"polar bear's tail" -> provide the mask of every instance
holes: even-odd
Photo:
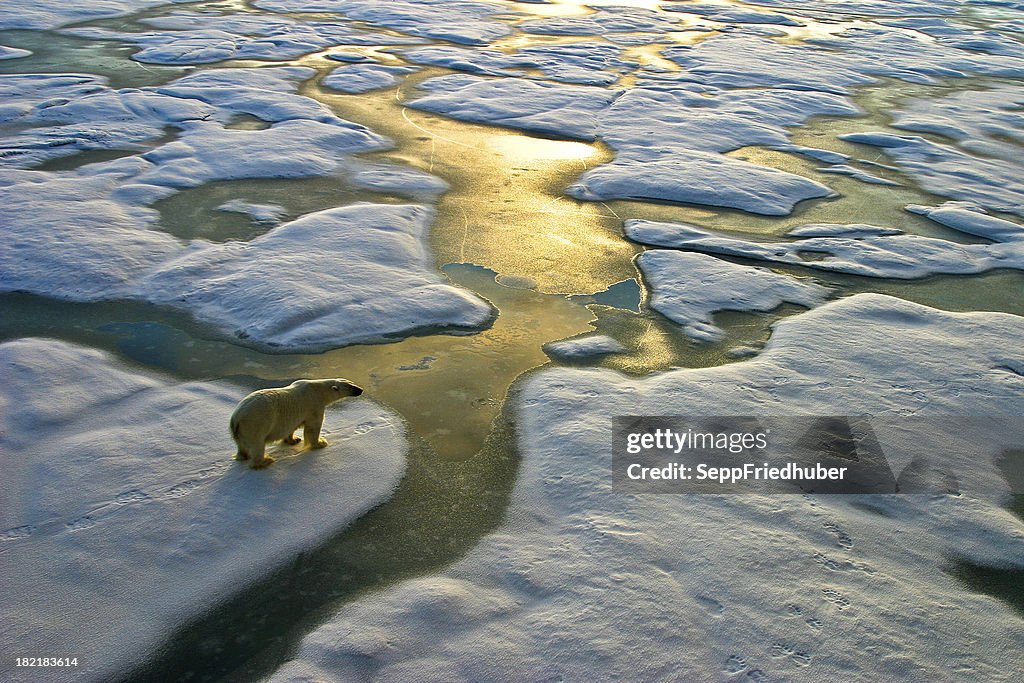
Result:
[[[240,425],[233,415],[230,421],[230,430],[233,438],[238,448],[235,458],[237,460],[248,460],[249,456],[247,452],[242,448],[239,439]]]

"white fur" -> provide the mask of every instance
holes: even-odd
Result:
[[[249,460],[251,468],[262,468],[275,461],[265,454],[266,443],[279,440],[289,444],[300,442],[293,434],[298,427],[303,426],[303,439],[310,448],[321,448],[329,444],[320,437],[325,407],[342,398],[361,395],[362,389],[344,379],[324,379],[320,380],[299,380],[286,387],[260,390],[249,395],[240,402],[229,420],[232,436],[238,447],[236,459]]]

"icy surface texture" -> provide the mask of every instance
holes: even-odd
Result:
[[[899,440],[892,452],[924,452],[957,474],[963,495],[852,497],[615,495],[611,492],[610,417],[639,414],[774,415],[827,414],[1020,414],[1024,407],[1024,360],[1018,343],[1024,327],[1020,317],[994,313],[950,314],[879,295],[857,295],[781,321],[765,352],[754,360],[701,370],[678,370],[636,380],[608,370],[556,369],[537,374],[526,383],[518,400],[522,464],[505,524],[462,560],[440,575],[418,578],[357,601],[306,637],[296,659],[282,666],[274,682],[423,679],[456,681],[576,678],[589,680],[728,679],[815,681],[916,678],[950,680],[950,670],[964,667],[994,681],[1011,682],[1021,642],[1018,616],[996,599],[967,591],[945,571],[950,555],[1018,566],[1023,548],[1020,521],[1003,508],[1007,487],[993,461],[1022,434],[991,428],[947,435],[954,440]]]
[[[283,446],[270,448],[278,462],[259,472],[233,460],[235,448],[228,431],[228,417],[245,392],[225,383],[181,382],[140,373],[103,352],[54,340],[24,339],[0,344],[0,362],[4,380],[0,385],[0,453],[5,473],[5,502],[0,514],[0,598],[5,624],[0,637],[3,652],[60,652],[79,657],[80,667],[52,668],[45,674],[48,681],[79,681],[85,669],[93,681],[111,680],[153,651],[172,628],[198,616],[212,604],[270,572],[290,557],[327,539],[390,496],[404,472],[407,447],[399,416],[366,399],[351,399],[328,409],[324,430],[330,446],[314,452]],[[4,661],[4,681],[38,681],[38,669],[13,667]]]

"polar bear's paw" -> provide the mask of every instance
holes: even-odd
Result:
[[[253,469],[261,469],[266,467],[275,462],[274,458],[268,456],[264,456],[262,460],[256,461],[250,464]]]
[[[316,443],[311,446],[311,448],[316,449],[324,448],[329,445],[328,441],[322,438],[319,438]]]
[[[240,450],[235,454],[235,459],[240,461],[244,461],[249,459],[249,455],[245,452]]]
[[[282,442],[289,445],[293,445],[298,444],[301,440],[301,438],[297,437],[293,434],[292,434],[282,439]]]

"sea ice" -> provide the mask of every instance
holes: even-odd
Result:
[[[780,321],[766,349],[755,359],[712,368],[668,371],[637,380],[609,370],[560,368],[539,372],[524,383],[516,397],[522,463],[504,524],[449,569],[386,588],[356,600],[306,637],[296,657],[278,670],[272,682],[429,679],[452,681],[507,680],[723,680],[864,681],[896,679],[948,680],[953,669],[965,667],[1001,683],[1013,680],[1022,637],[1012,607],[967,589],[947,571],[951,556],[1019,568],[1024,547],[1020,521],[1004,508],[1008,488],[994,462],[1005,448],[1017,448],[1024,438],[1019,421],[1004,420],[1010,429],[958,429],[959,421],[936,437],[913,430],[887,451],[898,473],[911,454],[923,453],[958,477],[961,495],[806,496],[615,495],[611,485],[611,418],[615,415],[762,415],[957,414],[1020,415],[1024,408],[1024,319],[1003,313],[947,313],[881,295],[861,294]]]
[[[615,82],[623,72],[635,68],[637,64],[619,59],[621,49],[605,43],[591,42],[578,42],[561,44],[529,46],[511,54],[495,50],[461,48],[452,46],[433,46],[406,50],[401,53],[404,58],[413,63],[444,67],[475,74],[494,76],[526,76],[524,69],[539,69],[550,79],[567,83],[586,85],[609,85]]]
[[[933,133],[950,138],[965,150],[984,156],[993,156],[1012,161],[1018,157],[1015,147],[1006,144],[1007,140],[1024,143],[1024,88],[1019,85],[995,84],[989,89],[957,92],[943,97],[913,99],[901,105],[899,110],[894,112],[893,127],[914,132]]]
[[[176,259],[168,261],[138,280],[133,293],[136,298],[184,309],[201,320],[261,348],[313,352],[352,343],[378,341],[432,328],[475,328],[486,324],[492,317],[491,307],[465,290],[451,286],[433,272],[424,241],[433,211],[421,205],[382,205],[361,203],[314,213],[285,224],[249,242],[194,246]]]
[[[86,3],[72,3],[61,0],[5,0],[2,14],[0,14],[0,30],[15,29],[52,29],[68,24],[130,14],[151,7],[168,4],[175,0],[92,0]]]
[[[724,337],[724,331],[713,324],[712,315],[723,310],[742,311],[770,311],[788,302],[811,308],[824,302],[831,290],[816,283],[773,272],[765,268],[735,264],[709,255],[666,250],[647,250],[637,258],[637,264],[652,291],[650,302],[651,307],[682,327],[685,334],[698,341],[713,342]]]
[[[493,15],[510,13],[510,8],[501,4],[471,0],[394,0],[384,3],[373,0],[257,0],[254,4],[260,8],[283,13],[295,12],[338,13],[351,19],[389,28],[414,36],[471,45],[484,45],[510,34],[513,30],[508,23],[495,19]]]
[[[416,71],[415,67],[408,67],[373,64],[350,64],[333,69],[321,82],[322,86],[350,94],[358,94],[394,85],[401,75]]]
[[[131,206],[112,200],[111,195],[124,181],[124,175],[108,174],[85,177],[18,170],[0,170],[0,203],[4,208],[4,218],[0,223],[0,232],[5,246],[0,252],[0,291],[23,291],[82,301],[125,297],[130,282],[157,264],[179,253],[183,248],[178,240],[162,232],[149,229],[155,218],[155,212],[148,208]]]
[[[809,39],[802,45],[783,44],[766,38],[732,33],[712,37],[693,45],[676,45],[663,50],[663,56],[678,63],[692,80],[706,84],[730,88],[768,88],[811,89],[825,92],[846,93],[850,87],[874,82],[879,77],[889,77],[916,83],[937,83],[936,78],[961,78],[978,75],[1012,77],[1024,76],[1024,59],[981,54],[938,44],[923,37],[918,38],[898,30],[879,27],[851,29],[829,37]]]
[[[304,68],[219,69],[190,75],[156,89],[110,89],[96,77],[58,75],[0,77],[0,92],[13,95],[1,114],[22,126],[3,141],[7,153],[0,156],[10,166],[48,158],[31,154],[49,141],[63,142],[56,149],[127,148],[176,128],[176,138],[138,154],[60,172],[0,170],[0,198],[6,213],[0,232],[8,247],[0,253],[0,291],[21,291],[71,300],[136,299],[181,308],[245,344],[273,350],[319,351],[352,343],[385,340],[428,329],[481,327],[492,318],[490,306],[435,274],[422,241],[432,214],[426,207],[360,204],[305,216],[246,244],[184,243],[158,229],[158,214],[149,205],[180,190],[213,181],[252,178],[291,178],[332,175],[357,187],[429,200],[448,188],[444,181],[417,169],[354,159],[352,153],[384,148],[391,142],[359,125],[341,120],[317,101],[294,94],[295,86],[314,72]],[[257,116],[271,125],[255,130],[224,128],[236,116],[242,113]],[[99,136],[100,122],[115,132]],[[302,252],[317,254],[315,258],[294,258]],[[51,247],[58,236],[62,249]]]
[[[463,120],[483,122],[589,140],[599,137],[618,152],[614,161],[584,173],[566,192],[579,199],[642,198],[725,206],[768,215],[786,215],[800,200],[831,195],[830,188],[804,177],[713,153],[748,145],[787,145],[786,127],[796,125],[815,115],[850,115],[860,112],[842,97],[831,93],[786,91],[717,92],[710,97],[670,83],[657,88],[635,88],[622,92],[590,87],[556,85],[515,78],[488,79],[462,74],[429,79],[419,85],[431,93],[408,104]]]
[[[0,644],[6,653],[50,652],[79,658],[79,666],[47,669],[47,681],[110,681],[151,654],[173,628],[187,622],[258,577],[264,577],[298,553],[325,540],[389,497],[404,473],[407,445],[399,416],[368,399],[354,399],[328,409],[324,432],[331,445],[313,453],[282,446],[271,449],[277,461],[269,470],[255,471],[232,460],[235,450],[227,428],[229,415],[246,391],[224,383],[183,382],[142,373],[107,354],[81,346],[47,339],[21,339],[0,344],[0,456],[3,460],[5,501],[0,514],[0,607],[5,615]],[[4,681],[38,681],[38,668],[14,668],[12,659],[1,663]]]
[[[872,19],[883,17],[942,15],[957,14],[962,4],[962,0],[746,0],[748,4],[775,7],[793,13],[804,14],[808,16],[834,19],[842,15],[861,16]]]
[[[862,226],[849,226],[852,231],[844,235],[841,229],[827,236],[807,237],[796,241],[763,243],[719,236],[714,233],[694,226],[641,220],[627,220],[624,228],[627,236],[643,244],[802,266],[809,268],[873,277],[912,279],[938,274],[974,274],[998,268],[1024,269],[1024,241],[1019,236],[992,244],[963,244],[942,239],[912,235],[862,234]],[[979,225],[988,217],[978,214],[979,218],[969,223],[961,219],[961,225]],[[952,220],[946,224],[955,227]]]
[[[240,213],[249,216],[251,220],[258,223],[273,224],[280,222],[280,219],[288,212],[285,208],[279,205],[254,203],[239,199],[235,199],[224,203],[216,207],[217,211]]]
[[[608,335],[594,334],[589,334],[584,336],[549,343],[544,345],[543,350],[552,357],[567,360],[577,360],[615,353],[620,353],[627,350],[622,344]]]
[[[618,91],[595,87],[558,85],[530,80],[514,78],[489,79],[471,75],[454,74],[429,79],[418,86],[430,93],[409,103],[411,107],[442,114],[461,120],[507,126],[529,131],[560,135],[585,140],[593,140],[596,135],[598,116],[617,95]]]
[[[845,141],[880,147],[885,154],[895,160],[900,169],[914,177],[925,190],[941,196],[975,203],[987,209],[1024,216],[1024,190],[1019,183],[1022,167],[1018,160],[975,156],[953,146],[933,142],[920,136],[900,135],[878,132],[843,134],[837,137]]]
[[[893,186],[899,186],[898,182],[881,177],[847,164],[833,164],[835,165],[815,169],[820,172],[847,176],[869,184]]]
[[[554,17],[523,21],[517,27],[527,33],[546,35],[568,35],[595,36],[618,33],[632,33],[643,32],[655,34],[683,31],[685,27],[678,19],[657,11],[642,8],[607,6],[592,13],[580,16]]]
[[[801,22],[781,14],[741,8],[735,5],[691,2],[676,4],[668,4],[661,7],[665,11],[689,13],[699,15],[709,21],[730,24],[770,24],[794,26],[803,26]]]
[[[626,154],[619,154],[613,162],[588,171],[578,181],[567,188],[566,194],[581,199],[597,200],[615,198],[657,199],[734,208],[765,215],[788,215],[798,201],[831,195],[833,191],[820,183],[773,168],[760,166],[717,154],[677,148],[667,153],[660,150],[651,150],[657,158],[633,158]]]
[[[399,38],[377,33],[365,33],[340,22],[299,21],[273,14],[256,14],[214,15],[196,12],[181,12],[144,21],[163,30],[140,32],[125,32],[92,26],[64,29],[64,33],[85,38],[131,42],[143,48],[131,56],[135,61],[157,64],[204,64],[232,59],[279,60],[291,59],[336,45],[378,45],[399,44],[420,41]]]
[[[33,53],[29,50],[0,45],[0,60],[16,59],[28,56]]]

